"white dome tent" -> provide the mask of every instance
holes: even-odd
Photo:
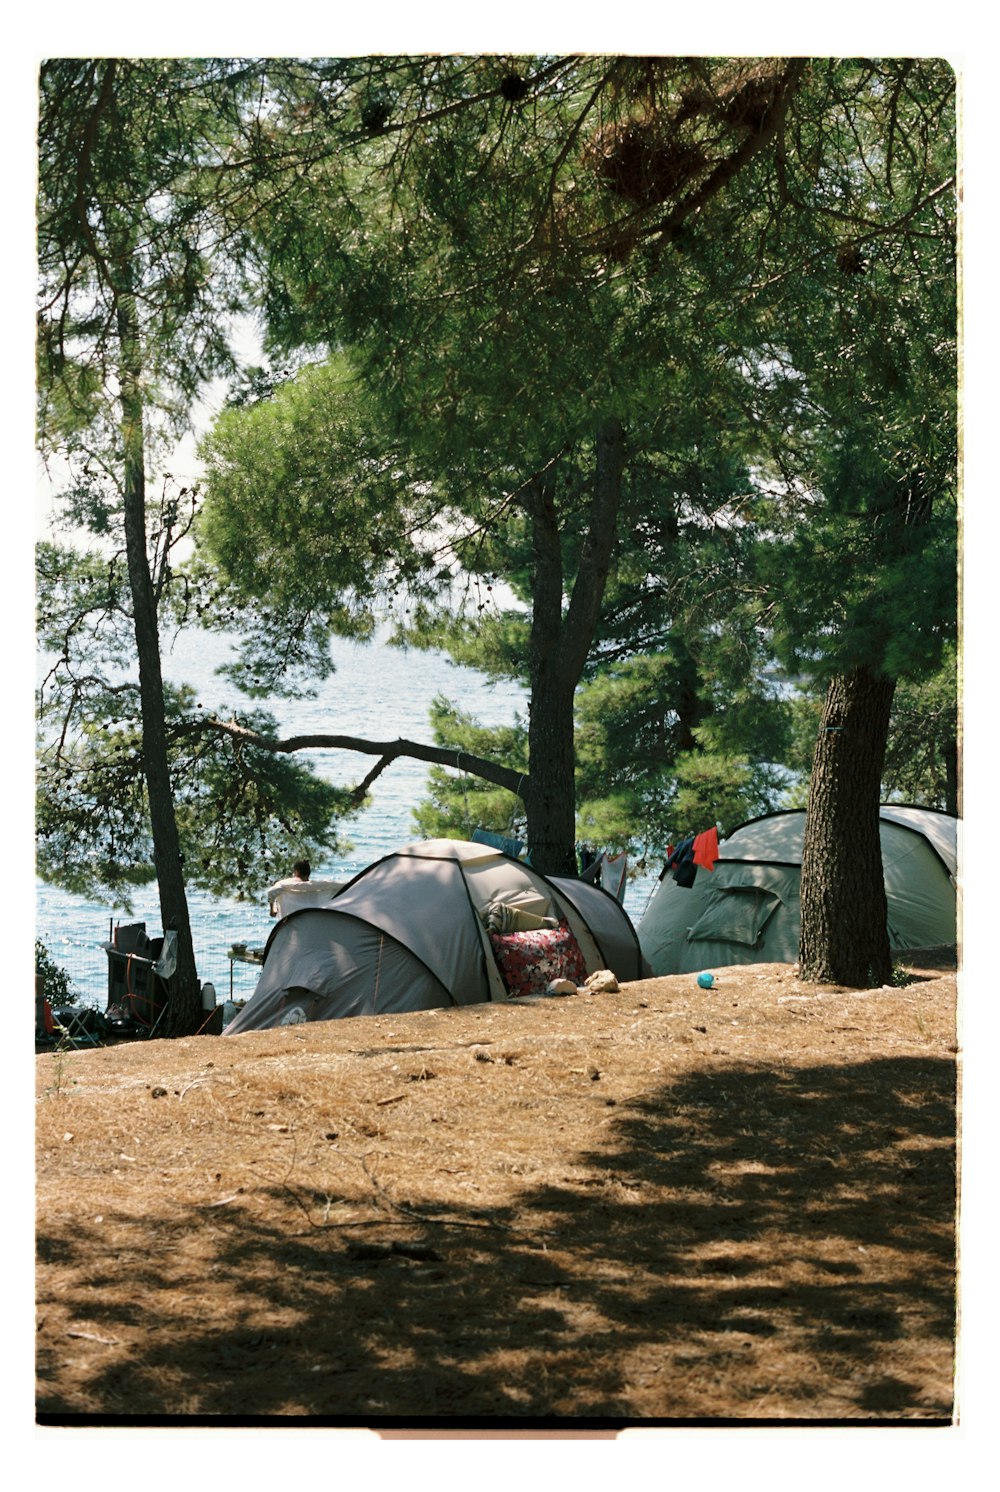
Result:
[[[322,906],[295,910],[275,925],[265,950],[263,971],[253,996],[226,1029],[226,1035],[292,1023],[481,1003],[545,987],[550,977],[582,977],[609,968],[620,981],[639,979],[644,971],[636,933],[626,912],[609,892],[576,879],[548,878],[490,845],[441,838],[406,845],[367,868]]]
[[[799,895],[806,810],[790,810],[747,821],[719,844],[719,858],[711,872],[699,866],[692,887],[682,887],[666,872],[637,927],[641,949],[654,974],[660,976],[747,963],[795,963],[798,958],[800,915]],[[890,947],[896,952],[956,944],[957,818],[932,809],[891,804],[880,807],[880,835],[887,900]]]

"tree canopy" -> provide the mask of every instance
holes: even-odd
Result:
[[[924,442],[946,472],[953,449],[953,79],[941,64],[847,59],[495,58],[369,59],[366,67],[344,67],[334,111],[348,146],[291,186],[261,237],[261,278],[273,348],[345,346],[363,389],[364,413],[398,457],[397,501],[404,510],[420,492],[451,539],[425,560],[423,591],[405,633],[529,681],[532,781],[550,756],[556,771],[539,787],[550,799],[571,758],[537,722],[563,681],[582,684],[618,657],[710,648],[744,695],[759,678],[768,640],[793,667],[814,670],[864,654],[900,671],[929,667],[954,614],[954,517],[939,505],[934,530],[908,531],[908,564],[886,518],[871,524],[872,505],[892,506],[890,487],[915,476],[919,453],[899,445],[915,403],[934,408]],[[765,797],[778,783],[749,736],[727,757],[710,704],[671,682],[671,708],[701,790],[672,800],[697,810],[726,777]],[[210,521],[219,532],[226,489],[270,490],[271,478],[242,457],[239,421],[230,427],[230,468],[210,473]],[[499,617],[482,601],[456,620],[449,571],[457,567],[487,586],[502,575],[526,609]],[[266,415],[273,471],[285,463],[283,412]],[[939,642],[918,657],[914,613],[938,617]],[[603,506],[594,507],[603,439],[617,469]],[[288,549],[283,566],[307,590],[316,572]],[[779,705],[760,685],[772,711],[771,750],[780,757]],[[333,430],[331,408],[316,400],[309,420]],[[353,470],[350,448],[328,456],[332,469]],[[894,357],[914,332],[909,371]],[[558,680],[540,660],[559,658]]]

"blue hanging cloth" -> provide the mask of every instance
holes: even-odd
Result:
[[[525,847],[523,843],[515,838],[507,837],[482,829],[476,829],[472,834],[471,838],[472,842],[481,843],[491,846],[516,859],[520,859]]]

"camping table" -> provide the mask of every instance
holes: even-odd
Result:
[[[234,964],[238,962],[259,966],[263,965],[263,949],[250,949],[244,946],[233,945],[230,949],[228,955],[230,966],[230,1000],[234,999]]]

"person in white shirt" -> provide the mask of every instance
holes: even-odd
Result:
[[[270,914],[275,917],[283,917],[298,909],[323,905],[341,888],[341,883],[325,880],[310,881],[311,868],[308,861],[303,859],[295,862],[292,868],[292,875],[279,881],[268,889],[267,897]]]
[[[309,882],[311,868],[308,860],[301,859],[296,861],[292,868],[291,876],[280,880],[268,889],[267,894],[269,911],[272,916],[284,915],[280,910],[284,892],[290,890],[295,894],[295,889]]]

